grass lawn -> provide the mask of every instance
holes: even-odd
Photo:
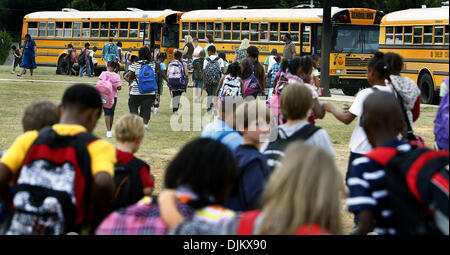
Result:
[[[29,72],[22,78],[8,73],[12,69],[8,66],[0,66],[0,150],[7,149],[17,136],[22,133],[22,117],[25,107],[34,100],[47,99],[59,105],[64,90],[71,84],[1,81],[3,79],[30,79]],[[152,114],[150,125],[150,130],[146,135],[137,156],[150,164],[152,173],[156,176],[156,194],[160,191],[163,186],[164,169],[170,160],[184,144],[200,135],[200,131],[172,131],[170,127],[170,120],[172,112],[170,104],[170,95],[166,86],[161,101],[160,112],[156,115]],[[332,115],[328,115],[322,120],[317,120],[317,124],[327,130],[333,143],[336,154],[336,164],[345,177],[349,152],[348,145],[356,120],[349,125],[345,125],[336,120]],[[415,132],[424,138],[427,145],[431,147],[434,141],[433,128],[433,122],[436,114],[437,108],[433,106],[422,106],[420,119],[415,123]],[[98,78],[76,77],[70,77],[55,74],[55,68],[45,67],[38,67],[32,79],[37,80],[55,80],[81,82],[96,82]],[[116,119],[128,112],[128,89],[124,80],[123,84],[124,88],[119,93],[118,103],[116,109]],[[106,139],[106,130],[103,115],[94,132],[98,136]],[[346,231],[352,227],[352,217],[346,210],[345,204],[343,201],[343,214]],[[342,102],[330,101],[340,108],[344,103],[351,104],[351,102]],[[192,99],[192,89],[188,89],[187,94]],[[110,143],[115,144],[115,139],[109,139]],[[320,98],[320,101],[326,102],[330,100]]]

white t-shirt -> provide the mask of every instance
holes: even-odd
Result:
[[[199,56],[200,52],[204,49],[199,45],[194,49],[193,54],[193,56]],[[198,57],[193,57],[193,60],[200,58]]]
[[[276,63],[275,56],[269,56],[269,58],[268,69],[266,70],[270,70],[271,67]]]
[[[220,59],[216,62],[218,62],[220,67],[223,68],[225,68],[223,59],[219,58]],[[219,57],[216,55],[212,55],[207,58],[211,59],[211,61]],[[207,69],[206,68],[208,62],[205,58],[205,60],[203,64],[203,69]]]
[[[365,88],[367,89],[362,90],[357,94],[355,99],[349,110],[352,114],[358,117],[357,123],[353,131],[350,141],[349,145],[351,152],[361,154],[365,154],[371,151],[372,147],[369,142],[367,138],[366,134],[364,130],[360,125],[360,118],[363,112],[363,105],[365,100],[370,94],[374,92],[374,89],[370,88]],[[374,85],[379,91],[392,93],[392,89],[390,85],[386,86]]]
[[[95,57],[94,55],[95,55],[93,50],[89,50],[89,55],[91,58],[92,62],[94,65],[98,63],[98,62]]]

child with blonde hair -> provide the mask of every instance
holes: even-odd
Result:
[[[123,207],[133,204],[138,201],[144,196],[151,195],[154,189],[154,178],[150,173],[150,166],[142,160],[133,155],[139,150],[145,132],[142,118],[134,114],[126,114],[120,118],[114,128],[117,144],[116,152],[117,162],[115,169],[115,176],[116,190],[114,200],[113,209],[117,209]],[[120,188],[125,187],[128,189],[124,184],[127,180],[132,185],[131,192],[126,192]],[[124,179],[128,176],[128,180]]]

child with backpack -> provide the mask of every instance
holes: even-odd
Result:
[[[312,146],[316,146],[321,148],[333,156],[335,155],[332,143],[327,132],[323,129],[313,125],[308,122],[308,116],[313,107],[313,102],[311,89],[302,84],[293,83],[284,88],[281,94],[281,113],[287,120],[285,124],[278,127],[278,135],[276,140],[271,142],[267,142],[262,146],[261,150],[268,159],[268,164],[272,172],[280,163],[282,152],[290,143],[297,140],[301,140]]]
[[[405,119],[397,100],[391,93],[376,91],[368,96],[363,104],[361,125],[367,135],[367,139],[374,149],[358,159],[353,161],[348,177],[347,183],[350,193],[347,203],[350,211],[358,215],[359,223],[353,234],[365,234],[372,232],[382,235],[402,235],[449,234],[449,225],[448,221],[449,205],[448,175],[449,157],[448,151],[434,151],[407,141],[398,139],[398,134],[405,130]]]
[[[287,84],[288,80],[287,78],[290,74],[289,69],[289,65],[290,61],[284,60],[283,60],[280,66],[280,70],[276,73],[274,81],[274,87],[272,92],[272,96],[267,100],[270,110],[271,108],[272,113],[279,124],[281,124],[285,123],[285,119],[283,117],[280,112],[280,101],[281,93],[284,88]]]
[[[107,71],[102,72],[96,85],[96,87],[100,94],[102,98],[103,106],[105,117],[105,122],[107,131],[106,136],[108,138],[112,138],[112,133],[111,131],[113,123],[114,117],[115,108],[116,108],[118,94],[117,91],[121,89],[121,81],[120,76],[118,72],[120,68],[120,64],[115,61],[109,61],[107,67]]]
[[[102,102],[98,91],[92,86],[81,84],[70,86],[63,94],[62,103],[59,107],[60,117],[59,123],[38,131],[29,131],[17,138],[6,154],[0,161],[0,200],[14,207],[11,216],[4,229],[6,234],[23,235],[38,234],[59,235],[74,231],[80,233],[86,226],[91,233],[108,213],[113,193],[113,184],[114,166],[116,159],[114,147],[104,140],[98,139],[92,133],[102,112]],[[11,181],[16,185],[16,191],[13,196],[8,186]]]
[[[201,98],[203,86],[203,69],[205,58],[205,51],[200,49],[199,58],[194,59],[193,64],[192,62],[193,68],[193,72],[192,77],[194,84],[194,102],[199,103],[201,102]]]
[[[154,114],[158,114],[159,110],[160,103],[162,92],[163,94],[163,83],[165,80],[167,84],[168,83],[167,72],[167,68],[164,62],[165,60],[165,54],[163,53],[158,53],[157,56],[157,60],[156,65],[160,66],[159,70],[160,70],[158,78],[158,87],[159,87],[158,91],[156,95],[153,112]]]
[[[182,61],[182,52],[176,51],[174,55],[174,61],[170,62],[169,64],[167,73],[168,83],[172,96],[172,102],[173,114],[178,114],[180,98],[183,92],[186,92],[187,82],[188,72],[186,63]]]
[[[68,72],[69,76],[76,75],[76,71],[74,70],[73,65],[76,63],[78,63],[78,56],[79,56],[77,52],[74,48],[72,44],[68,44],[67,54],[65,58],[68,64]]]
[[[219,97],[221,101],[222,100],[226,97],[242,97],[243,95],[243,89],[244,85],[242,80],[240,78],[240,67],[239,63],[235,62],[228,67],[227,75],[223,76],[219,83],[219,85],[216,93],[216,97]]]
[[[231,186],[236,174],[236,163],[232,153],[221,143],[211,139],[199,138],[185,145],[169,164],[165,172],[164,183],[165,188],[175,190],[175,196],[178,200],[175,206],[181,213],[182,217],[193,218],[205,224],[215,223],[229,220],[235,213],[222,206],[231,190]],[[161,212],[158,203],[163,197],[154,198],[146,196],[137,203],[111,213],[102,223],[97,230],[96,235],[167,235],[168,228],[161,217]]]
[[[224,64],[222,59],[216,55],[216,48],[214,45],[210,45],[207,50],[209,55],[204,62],[203,69],[204,70],[203,75],[203,87],[207,93],[207,112],[210,114],[214,104],[214,98],[216,94],[218,86],[224,72]]]
[[[124,79],[130,84],[129,91],[129,97],[128,104],[130,113],[137,114],[143,118],[144,126],[145,131],[149,131],[149,123],[151,115],[151,108],[155,101],[157,90],[158,92],[158,86],[157,82],[158,80],[159,66],[151,61],[151,53],[149,47],[141,47],[139,50],[139,54],[138,61],[130,65],[129,70],[124,76]]]
[[[112,209],[116,210],[120,208],[128,206],[137,202],[145,196],[150,196],[154,189],[154,176],[150,174],[150,168],[148,164],[133,155],[139,150],[145,133],[142,118],[134,114],[128,114],[121,117],[114,127],[115,131],[117,143],[116,155],[117,161],[115,168],[114,182],[116,187]]]
[[[193,218],[184,217],[175,206],[177,199],[173,191],[167,190],[161,192],[158,201],[162,217],[170,229],[169,234],[184,235],[309,235],[342,235],[341,201],[343,182],[342,177],[334,162],[333,157],[319,148],[310,146],[301,142],[295,142],[286,149],[282,165],[273,172],[265,186],[262,198],[262,205],[260,209],[239,213],[229,220],[211,224],[205,224]]]
[[[255,46],[249,46],[247,49],[247,56],[242,60],[241,65],[241,77],[244,83],[244,98],[249,97],[253,97],[255,98],[260,95],[265,96],[265,73],[264,68],[258,60],[259,56],[259,49]]]
[[[281,57],[279,56],[275,56],[274,59],[275,63],[270,66],[272,67],[269,68],[267,73],[269,81],[266,87],[266,95],[269,100],[271,96],[272,96],[274,88],[276,87],[275,80],[279,71],[281,70],[280,61],[281,63]]]
[[[12,68],[11,74],[15,74],[16,67],[21,64],[22,58],[22,54],[20,50],[14,45],[10,47],[13,53],[14,59],[13,66],[13,70]]]
[[[270,132],[271,113],[264,102],[259,100],[252,100],[239,105],[236,111],[237,129],[242,135],[244,140],[243,144],[237,147],[234,154],[238,164],[238,170],[237,177],[234,183],[233,189],[228,199],[225,203],[226,207],[235,211],[247,211],[253,209],[259,208],[260,204],[260,199],[266,182],[270,176],[270,172],[266,157],[258,151],[261,143],[267,140]],[[236,66],[240,65],[235,61]]]

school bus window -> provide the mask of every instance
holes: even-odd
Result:
[[[437,44],[443,44],[444,36],[444,27],[442,26],[435,26],[434,29],[434,43]]]
[[[99,22],[92,22],[91,25],[91,37],[99,37]]]
[[[394,43],[393,34],[393,27],[386,27],[385,42],[385,44],[392,44]]]
[[[205,39],[205,23],[203,22],[199,23],[198,24],[198,39],[201,40]]]
[[[63,22],[56,22],[56,37],[62,37],[63,35]]]
[[[311,27],[309,25],[305,25],[304,28],[303,32],[302,33],[302,41],[303,45],[309,45],[310,43],[310,35]]]
[[[446,25],[445,28],[445,44],[449,44],[449,31],[450,33],[449,29],[449,25]]]
[[[241,39],[241,40],[246,39],[250,39],[249,36],[249,23],[245,22],[246,23],[242,23]]]
[[[148,27],[149,23],[140,22],[139,31],[140,31],[139,34],[139,38],[149,38],[149,29]]]
[[[404,29],[404,43],[407,44],[411,44],[412,42],[412,26],[405,26]]]
[[[128,36],[128,24],[129,26],[128,22],[120,22],[119,37],[122,38],[127,38]]]
[[[422,44],[422,32],[423,28],[420,26],[415,26],[414,29],[414,44]]]
[[[130,22],[130,26],[129,37],[132,38],[137,38],[138,36],[138,22]]]
[[[110,36],[108,37],[117,38],[118,36],[118,22],[111,22],[110,25]]]
[[[82,27],[82,37],[86,38],[90,36],[90,23],[88,22],[83,22]]]
[[[259,28],[259,24],[257,23],[252,23],[251,26],[251,41],[258,41]]]
[[[289,32],[289,23],[280,23],[280,41],[283,41],[284,35],[288,34]],[[292,40],[292,37],[291,38]]]
[[[64,37],[71,37],[72,35],[72,22],[64,22]]]
[[[55,33],[55,23],[53,22],[48,22],[47,25],[47,37],[54,37]]]
[[[403,27],[399,26],[395,27],[395,42],[393,43],[398,44],[403,44]]]
[[[260,26],[260,41],[266,41],[266,43],[269,39],[268,24],[268,23],[261,23]]]
[[[190,34],[192,38],[198,37],[197,36],[197,23],[195,22],[191,22],[190,25]]]
[[[424,44],[432,44],[433,36],[433,26],[424,26],[424,36],[423,40]]]
[[[232,40],[240,40],[240,23],[236,22],[235,22],[231,24],[233,29],[232,34]]]
[[[215,23],[215,31],[214,38],[220,40],[222,39],[222,23]]]
[[[225,22],[223,26],[223,40],[231,40],[231,22]]]
[[[210,22],[209,21],[206,25],[206,32],[207,30],[206,34],[209,35],[214,35],[214,23]]]
[[[37,36],[38,32],[38,23],[36,22],[28,22],[28,34],[33,37],[33,36]]]
[[[100,37],[108,37],[108,22],[101,22],[100,27]]]
[[[185,22],[183,22],[182,25],[182,39],[184,39],[186,35],[190,34],[189,33],[189,23]]]
[[[291,38],[293,42],[299,42],[299,23],[290,23],[290,30]]]
[[[74,22],[73,29],[73,37],[80,37],[81,35],[81,22]]]
[[[270,23],[270,41],[279,41],[278,34],[279,34],[278,31],[278,23]]]
[[[39,37],[45,37],[46,35],[46,22],[39,22]]]

